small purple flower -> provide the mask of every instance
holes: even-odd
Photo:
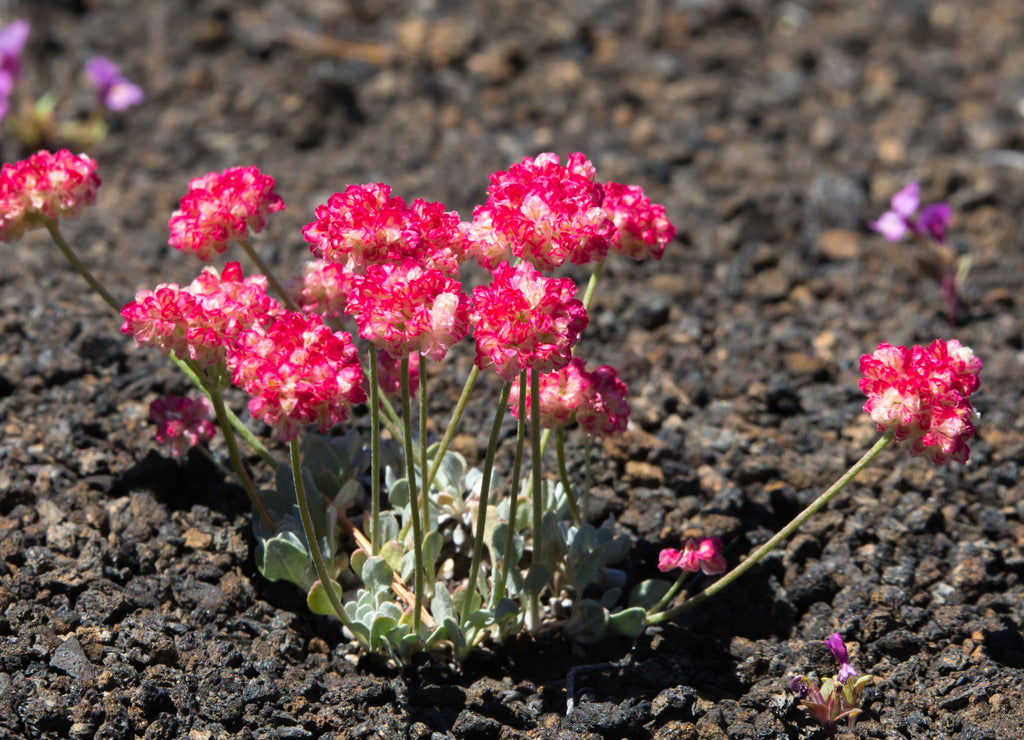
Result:
[[[944,243],[946,230],[952,221],[952,209],[947,203],[926,204],[918,217],[917,212],[921,204],[918,183],[910,182],[892,197],[889,210],[884,213],[875,221],[869,222],[868,226],[891,242],[897,242],[909,233],[917,236],[928,234],[940,244]]]
[[[0,29],[0,74],[6,73],[12,80],[20,74],[20,57],[31,29],[29,22],[23,19],[19,19]]]
[[[5,117],[9,109],[9,96],[13,88],[14,82],[20,72],[20,57],[30,31],[30,23],[20,18],[7,26],[0,29],[0,121]]]
[[[846,647],[839,633],[834,633],[827,638],[824,642],[840,665],[838,676],[839,683],[844,684],[851,678],[857,676],[857,672],[850,663]]]
[[[113,111],[122,111],[130,107],[141,104],[145,100],[145,95],[142,89],[122,76],[119,67],[110,60],[104,57],[93,57],[86,63],[85,72],[91,84],[96,88],[99,101],[102,106]]]
[[[923,208],[916,227],[922,232],[927,231],[938,243],[944,243],[946,230],[952,221],[952,208],[946,203],[938,203],[929,205]]]

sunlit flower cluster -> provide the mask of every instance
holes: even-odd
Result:
[[[335,423],[346,420],[352,405],[362,402],[367,398],[362,386],[363,374],[356,350],[348,333],[331,331],[318,316],[289,311],[266,326],[258,325],[242,333],[228,361],[234,383],[243,388],[250,397],[249,408],[251,414],[274,428],[280,439],[286,442],[296,438],[300,425],[315,424],[322,433]]]
[[[660,260],[668,243],[674,238],[677,229],[667,220],[665,206],[651,202],[640,187],[611,182],[604,184],[602,206],[617,227],[611,241],[611,248],[624,256],[637,260],[649,257]]]
[[[213,438],[217,429],[212,420],[213,410],[208,400],[201,396],[195,399],[177,396],[167,396],[155,399],[150,404],[149,417],[157,426],[155,438],[158,443],[169,445],[171,456],[177,459],[184,456],[190,448]]]
[[[494,369],[506,382],[514,379],[522,369],[531,368],[538,372],[551,372],[565,366],[570,361],[571,351],[588,321],[586,311],[581,301],[573,297],[578,290],[572,279],[556,279],[540,275],[528,261],[514,267],[506,263],[494,270],[492,284],[474,288],[471,317],[476,343],[476,364],[481,370]]]
[[[487,201],[475,209],[470,234],[470,251],[480,264],[491,269],[515,256],[531,263],[542,271],[549,271],[567,262],[579,265],[601,261],[607,254],[615,226],[601,206],[601,188],[596,182],[593,165],[580,153],[570,154],[566,165],[560,165],[558,155],[545,153],[491,175]]]
[[[566,366],[556,371],[539,375],[540,398],[539,403],[541,425],[546,428],[557,429],[578,421],[585,431],[595,436],[611,436],[624,431],[627,425],[630,408],[626,400],[627,388],[610,366],[601,366],[592,371],[586,370],[584,360],[575,356]],[[512,414],[518,418],[519,394],[519,383],[513,383],[510,394],[509,405]],[[528,386],[526,396],[527,418],[530,418],[531,396]]]
[[[145,290],[137,292],[136,299],[122,308],[122,332],[132,336],[138,346],[154,347],[167,354],[174,352],[178,357],[188,358],[205,367],[224,362],[228,352],[232,350],[241,332],[255,325],[268,323],[283,311],[280,305],[266,294],[267,279],[261,275],[243,278],[240,263],[232,262],[219,274],[212,268],[206,268],[191,285],[181,288],[175,284],[160,284],[153,291]]]
[[[684,571],[695,572],[699,570],[708,575],[718,574],[724,572],[727,566],[722,550],[722,544],[719,537],[710,537],[699,540],[690,537],[685,541],[683,549],[664,548],[660,553],[658,567],[664,573],[678,568]]]
[[[182,251],[192,251],[200,260],[209,261],[216,254],[224,253],[232,240],[246,239],[248,232],[259,233],[264,229],[270,214],[285,209],[284,201],[274,192],[274,178],[261,173],[255,166],[230,168],[220,173],[213,172],[190,181],[187,194],[181,199],[180,206],[172,215],[169,222],[170,245]]]
[[[924,455],[938,466],[952,460],[966,462],[970,451],[967,443],[974,433],[978,416],[968,397],[981,385],[978,376],[982,364],[970,348],[962,346],[957,340],[936,340],[927,347],[915,346],[909,348],[881,343],[875,353],[861,356],[860,367],[863,377],[858,386],[868,397],[863,410],[870,415],[879,431],[892,432],[897,440],[911,440],[911,455]]]
[[[417,351],[437,360],[443,359],[449,348],[468,333],[468,297],[462,292],[460,283],[435,269],[425,269],[414,263],[368,265],[365,275],[355,275],[346,310],[356,321],[360,336],[397,358]]]
[[[96,173],[96,162],[85,154],[75,155],[66,149],[53,153],[43,150],[26,159],[15,163],[4,164],[0,174],[0,241],[11,242],[19,238],[26,229],[42,225],[46,219],[73,218],[83,207],[94,204],[100,181]]]
[[[304,262],[303,276],[289,284],[289,293],[297,305],[306,313],[316,313],[326,318],[335,318],[343,314],[352,286],[353,275],[342,265],[317,259]]]

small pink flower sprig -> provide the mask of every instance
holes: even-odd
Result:
[[[849,728],[853,728],[859,715],[862,711],[859,707],[860,695],[873,678],[869,675],[860,675],[850,662],[846,646],[838,632],[823,641],[839,664],[839,671],[835,676],[824,679],[820,684],[808,676],[798,675],[791,681],[790,686],[800,700],[801,707],[822,725],[830,739],[835,739],[838,724],[844,720]]]
[[[177,396],[167,396],[155,399],[150,404],[149,419],[157,425],[155,437],[157,443],[167,445],[173,458],[177,459],[186,455],[188,450],[211,440],[215,436],[216,426],[212,420],[213,409],[206,397],[192,398]]]
[[[883,213],[877,220],[869,222],[869,227],[891,242],[899,242],[908,237],[912,238],[926,250],[918,259],[919,266],[927,275],[939,283],[945,304],[947,322],[955,326],[961,318],[961,301],[962,289],[970,267],[970,256],[959,253],[955,246],[948,243],[946,235],[952,220],[952,209],[949,204],[942,202],[921,206],[919,186],[917,182],[911,182],[892,197],[889,210]]]
[[[88,59],[84,68],[84,76],[95,91],[94,104],[89,117],[85,120],[58,120],[56,116],[57,100],[48,92],[33,102],[26,98],[13,111],[10,99],[21,70],[20,58],[31,31],[31,25],[25,19],[18,19],[0,29],[0,120],[6,119],[8,127],[29,150],[52,146],[62,141],[78,149],[88,149],[103,141],[109,132],[106,120],[108,112],[119,113],[144,102],[145,94],[141,87],[124,77],[116,63],[100,55]]]
[[[756,564],[831,500],[894,440],[910,442],[910,455],[927,457],[937,467],[951,461],[967,463],[970,450],[968,443],[974,434],[979,417],[970,400],[970,395],[980,387],[979,375],[982,365],[971,349],[954,340],[935,340],[927,346],[895,347],[883,341],[873,354],[861,356],[860,367],[863,377],[858,385],[868,398],[863,408],[883,435],[850,469],[775,535],[708,588],[672,607],[666,608],[678,591],[681,581],[670,587],[663,581],[647,581],[638,588],[637,604],[646,606],[646,624],[662,623],[711,598]],[[721,572],[720,545],[713,537],[699,543],[689,542],[682,553],[674,550],[663,551],[659,566],[678,562],[701,566],[705,573]]]

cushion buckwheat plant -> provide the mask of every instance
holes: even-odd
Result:
[[[190,285],[161,284],[123,305],[106,292],[65,241],[58,224],[94,202],[99,181],[93,160],[62,150],[4,166],[0,178],[0,238],[11,242],[32,227],[44,225],[77,271],[122,315],[122,332],[166,354],[201,390],[205,399],[153,403],[159,438],[177,455],[210,438],[209,415],[212,409],[237,476],[254,503],[258,567],[269,580],[286,579],[302,588],[312,611],[335,616],[362,647],[400,659],[445,644],[461,660],[482,640],[561,623],[581,642],[619,634],[632,636],[700,604],[736,580],[828,502],[892,441],[901,441],[936,465],[966,461],[978,418],[969,397],[979,388],[980,360],[953,338],[907,349],[883,343],[861,360],[865,409],[883,436],[852,468],[771,539],[729,570],[725,546],[713,532],[663,549],[656,567],[663,573],[680,571],[674,583],[655,577],[627,589],[627,575],[617,568],[631,542],[609,519],[596,527],[588,521],[591,439],[620,434],[629,424],[628,388],[611,366],[593,368],[573,353],[588,323],[587,309],[607,256],[660,259],[676,232],[663,209],[636,186],[602,182],[584,154],[540,154],[492,175],[486,199],[467,224],[440,203],[402,199],[385,184],[349,185],[319,206],[302,232],[313,258],[286,292],[246,243],[284,205],[271,178],[254,167],[233,168],[194,179],[170,221],[171,245],[210,261],[236,241],[265,274],[244,276],[239,262],[204,269]],[[490,370],[502,380],[482,468],[471,468],[450,446],[479,375]],[[427,359],[440,362],[469,337],[476,357],[440,439],[430,438],[427,416],[440,374],[425,372]],[[844,652],[833,692],[821,687],[811,699],[830,722],[852,715],[846,690],[861,685]],[[248,412],[289,449],[287,466],[229,409],[224,393],[232,383],[248,396]],[[238,437],[277,471],[275,490],[258,492],[241,461]],[[510,470],[494,469],[504,415],[510,408],[518,421]],[[583,483],[569,475],[564,448],[567,434],[578,434],[585,443]],[[566,264],[594,266],[583,298],[574,280],[547,274]],[[489,280],[469,291],[459,277],[467,257],[489,270]],[[543,454],[548,432],[556,437],[558,476],[544,476]],[[364,414],[369,417],[369,437],[336,427]],[[912,226],[935,234],[947,218],[939,211]],[[910,229],[909,194],[893,208]],[[691,595],[692,580],[718,576],[714,583]],[[360,339],[339,327],[349,321]],[[530,478],[520,475],[528,454]]]

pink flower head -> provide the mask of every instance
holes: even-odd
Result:
[[[424,268],[414,262],[369,265],[364,276],[355,276],[346,310],[355,319],[361,337],[398,358],[417,351],[437,360],[443,359],[450,346],[465,336],[469,329],[469,301],[456,280],[446,276],[438,269]]]
[[[575,420],[577,409],[580,405],[586,391],[592,382],[590,374],[586,372],[584,360],[574,357],[566,366],[553,372],[539,375],[540,397],[540,422],[543,427],[553,429],[565,427]],[[519,398],[519,383],[515,382],[510,386],[509,407],[513,416],[518,418]],[[527,416],[529,420],[532,399],[529,388],[529,376],[532,371],[527,372],[526,406]]]
[[[473,308],[471,315],[476,343],[476,365],[482,369],[492,368],[506,381],[512,381],[522,369],[531,368],[540,373],[553,372],[569,363],[572,349],[588,321],[583,303],[573,297],[578,290],[571,279],[556,279],[543,276],[527,261],[513,267],[507,263],[497,266],[491,285],[476,287],[473,291]]]
[[[549,271],[567,262],[580,265],[602,260],[607,254],[615,225],[601,207],[601,188],[596,184],[593,165],[580,153],[570,154],[566,165],[561,165],[556,154],[545,153],[491,175],[487,202],[475,209],[470,230],[470,251],[480,264],[490,269],[514,256],[534,264],[540,270]]]
[[[400,260],[415,253],[419,249],[422,239],[420,233],[410,222],[410,212],[403,198],[391,196],[391,188],[383,183],[364,185],[350,185],[342,192],[333,194],[325,205],[317,206],[314,220],[303,228],[303,235],[314,255],[328,262],[347,265],[353,273],[362,274],[368,265]]]
[[[96,162],[86,155],[74,155],[66,149],[53,153],[43,150],[22,161],[3,165],[0,175],[0,241],[11,242],[20,237],[25,230],[43,225],[46,220],[76,217],[83,207],[94,204],[100,180],[96,174]]]
[[[137,85],[123,77],[118,66],[113,62],[105,57],[97,56],[88,60],[85,67],[85,73],[91,84],[97,91],[97,99],[102,107],[115,111],[122,111],[142,103],[146,97],[143,90]]]
[[[180,206],[172,215],[169,222],[170,245],[182,251],[193,251],[201,261],[209,261],[215,253],[221,254],[225,252],[230,241],[245,239],[250,231],[258,233],[265,229],[269,214],[285,209],[284,201],[274,192],[274,178],[261,173],[255,166],[230,168],[220,173],[213,172],[190,181],[187,194],[181,199]]]
[[[365,400],[362,369],[350,335],[343,332],[332,333],[319,316],[287,311],[267,326],[257,325],[241,334],[235,351],[228,356],[228,365],[233,371],[233,381],[250,395],[249,408],[252,415],[273,427],[282,441],[288,442],[295,438],[301,425],[315,424],[322,433],[333,424],[346,419],[351,406]]]
[[[700,570],[707,575],[719,574],[725,571],[727,566],[722,550],[722,543],[718,536],[698,540],[689,537],[684,544],[683,550],[667,548],[660,552],[658,567],[660,571],[666,572],[679,568],[685,571],[695,572]]]
[[[216,428],[212,420],[213,410],[208,400],[204,397],[192,398],[175,396],[167,396],[162,398],[154,399],[150,405],[149,418],[157,425],[156,442],[169,445],[171,454],[176,459],[185,455],[190,448],[213,438]]]
[[[394,399],[401,397],[401,358],[395,357],[384,350],[378,350],[378,385],[381,392],[388,398]],[[409,394],[415,394],[419,387],[420,375],[420,356],[417,352],[409,355]]]
[[[436,268],[449,277],[457,278],[460,267],[467,258],[468,224],[461,222],[457,212],[446,212],[442,203],[415,199],[411,205],[409,211],[410,224],[420,234],[421,240],[418,252],[409,256],[425,267]]]
[[[302,278],[294,280],[289,286],[289,292],[296,304],[308,313],[316,313],[326,318],[336,318],[344,312],[346,302],[352,287],[352,274],[344,265],[317,260],[309,260],[304,265]]]
[[[660,260],[668,243],[675,237],[676,229],[667,219],[664,205],[652,203],[640,187],[610,182],[603,185],[603,208],[617,227],[611,242],[611,248],[624,256],[637,260],[650,256],[656,260]]]
[[[946,231],[952,220],[952,209],[947,203],[938,203],[925,206],[918,217],[917,212],[920,205],[919,184],[912,181],[892,197],[889,210],[884,213],[875,221],[869,222],[869,227],[893,243],[899,241],[909,233],[916,236],[930,234],[937,242],[944,243]]]
[[[577,412],[577,419],[584,430],[591,435],[608,437],[625,431],[631,409],[626,401],[627,387],[618,377],[616,371],[608,365],[598,367],[589,374],[590,382],[585,390]]]
[[[880,432],[893,432],[897,440],[910,439],[912,456],[925,455],[937,466],[952,460],[966,462],[970,451],[967,443],[974,433],[978,416],[968,397],[981,385],[978,376],[982,364],[970,348],[962,346],[957,340],[936,340],[927,347],[914,346],[909,349],[882,343],[873,354],[861,356],[860,367],[863,377],[858,386],[868,397],[863,410],[870,415]]]
[[[256,325],[268,323],[283,310],[276,300],[266,295],[266,277],[258,275],[243,279],[240,264],[232,261],[219,275],[213,268],[206,268],[191,285],[181,288],[174,284],[162,284],[152,291],[139,291],[135,300],[122,309],[123,323],[122,332],[134,337],[137,346],[155,347],[166,354],[173,352],[180,357],[188,357],[204,368],[222,363],[242,332]]]

